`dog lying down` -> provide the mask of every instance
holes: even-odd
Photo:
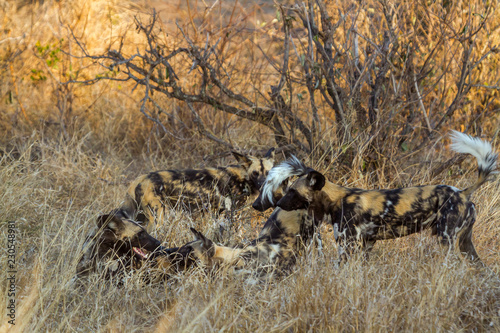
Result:
[[[298,256],[305,251],[305,248],[315,236],[316,224],[305,209],[289,211],[276,209],[266,222],[257,239],[253,240],[249,244],[233,247],[219,246],[195,229],[191,228],[196,240],[190,243],[195,258],[199,260],[207,267],[229,267],[234,268],[236,272],[255,272],[261,276],[273,273],[280,275],[290,270],[294,265]]]
[[[86,238],[82,255],[77,266],[76,273],[77,278],[82,278],[94,272],[101,274],[104,279],[114,279],[120,282],[125,274],[132,271],[143,270],[149,275],[164,278],[179,271],[185,270],[193,264],[196,259],[190,255],[193,251],[189,243],[180,247],[168,248],[161,246],[161,242],[149,234],[141,224],[126,218],[117,211],[113,211],[109,214],[100,216],[97,220],[97,226]]]
[[[115,212],[99,217],[97,223],[97,228],[87,239],[84,246],[84,252],[77,266],[77,277],[82,278],[93,272],[99,273],[105,279],[115,280],[120,284],[126,274],[132,272],[143,272],[146,282],[155,282],[163,280],[176,273],[184,271],[198,263],[202,263],[204,267],[225,266],[230,266],[235,268],[237,272],[245,272],[254,271],[262,275],[277,272],[282,273],[290,269],[295,263],[296,257],[302,253],[309,242],[314,238],[316,226],[306,210],[286,211],[277,208],[266,222],[257,239],[245,246],[233,247],[218,246],[195,229],[191,229],[196,239],[179,247],[167,248],[160,245],[160,241],[148,234],[141,224],[123,217]]]

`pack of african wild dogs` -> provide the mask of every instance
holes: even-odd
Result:
[[[275,166],[275,152],[272,147],[262,158],[233,152],[237,164],[223,167],[155,171],[139,176],[130,184],[121,207],[98,217],[94,230],[87,236],[77,268],[77,278],[83,278],[94,271],[108,278],[119,278],[120,274],[146,268],[154,270],[162,280],[198,265],[210,269],[225,267],[238,272],[253,273],[263,276],[288,274],[293,268],[297,258],[303,254],[306,246],[321,244],[318,226],[322,223],[331,223],[338,251],[338,262],[343,262],[358,251],[367,256],[376,241],[402,237],[428,229],[449,249],[476,264],[482,264],[472,242],[472,232],[476,217],[475,206],[470,196],[496,172],[498,155],[490,143],[453,130],[450,135],[452,151],[473,155],[477,160],[478,177],[470,187],[462,189],[447,185],[429,185],[392,189],[369,189],[349,188],[335,184],[335,179],[327,179],[323,173],[310,167],[293,155]],[[193,241],[173,246],[165,239],[156,239],[149,233],[155,224],[170,223],[166,220],[167,210],[180,209],[193,215],[207,209],[227,213],[248,205],[253,200],[252,208],[260,211],[273,210],[256,239],[245,244],[230,247],[221,245],[191,227]]]

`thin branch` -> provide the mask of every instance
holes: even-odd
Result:
[[[422,98],[420,94],[416,76],[415,72],[413,72],[413,76],[415,88],[419,103],[421,109],[428,129],[428,132],[429,136],[432,131],[432,128],[428,117],[427,112],[423,103]]]
[[[199,132],[203,135],[212,140],[224,146],[225,146],[231,150],[234,150],[234,146],[233,146],[229,143],[217,137],[213,134],[208,131],[205,126],[199,115],[195,110],[190,102],[186,102],[193,115],[195,124],[197,124]]]

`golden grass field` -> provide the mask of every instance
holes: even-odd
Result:
[[[356,256],[339,268],[335,242],[329,225],[322,225],[323,256],[311,247],[287,277],[257,283],[230,273],[214,274],[200,268],[177,274],[164,283],[145,283],[139,273],[131,275],[120,288],[103,280],[96,274],[90,276],[84,287],[75,287],[73,280],[86,233],[93,227],[97,216],[119,206],[130,182],[141,173],[166,168],[181,168],[226,165],[234,162],[225,148],[203,137],[188,118],[175,137],[159,135],[156,127],[139,113],[140,88],[132,92],[132,84],[106,81],[90,86],[77,85],[67,89],[60,84],[75,74],[84,79],[99,71],[83,60],[65,56],[58,48],[72,53],[68,27],[77,32],[91,50],[99,52],[126,30],[133,30],[133,15],[146,15],[151,6],[158,6],[167,30],[176,18],[189,23],[193,8],[203,8],[204,1],[163,3],[94,0],[80,1],[10,2],[0,4],[0,106],[0,225],[1,267],[7,267],[8,221],[15,221],[16,249],[15,325],[8,324],[8,269],[1,270],[0,332],[213,332],[500,332],[500,176],[480,188],[473,196],[478,213],[472,239],[486,268],[479,268],[446,251],[428,231],[401,239],[378,242],[368,261]],[[326,173],[331,181],[344,186],[367,188],[393,188],[404,185],[447,184],[464,189],[476,180],[476,163],[473,156],[437,175],[431,175],[432,166],[446,161],[455,154],[448,149],[447,133],[449,129],[465,129],[461,114],[440,130],[439,137],[409,158],[382,160],[376,169],[362,170],[357,159],[347,173],[344,166],[299,154],[307,163]],[[188,227],[195,227],[209,235],[217,221],[213,216],[192,217],[181,211],[173,211],[151,233],[168,247],[179,246],[193,239]],[[229,128],[224,137],[243,150],[261,151],[275,144],[267,131],[254,124],[218,115],[213,117],[212,129]],[[254,212],[249,204],[239,212],[230,243],[237,244],[255,238],[269,214]],[[258,26],[273,20],[275,9],[249,2],[238,7],[248,24]],[[500,151],[498,107],[473,128]],[[216,28],[234,7],[226,4],[215,6],[211,11],[199,9],[196,15],[218,15],[211,23]],[[500,43],[497,8],[490,28],[492,43]],[[499,73],[499,55],[495,53],[482,75]],[[187,113],[182,102],[160,99],[168,110]],[[140,35],[131,32],[127,37],[128,48],[141,47]],[[322,141],[337,148],[341,145],[325,133]],[[249,84],[249,78],[242,74],[241,86]],[[238,59],[255,55],[234,53]],[[284,160],[283,154],[277,154],[277,162]],[[469,106],[482,103],[474,100]]]

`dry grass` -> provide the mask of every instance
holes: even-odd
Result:
[[[473,240],[479,254],[488,268],[480,270],[445,251],[427,232],[402,239],[377,243],[369,262],[356,257],[343,267],[337,267],[336,247],[328,225],[323,227],[324,256],[312,249],[301,259],[292,274],[282,279],[255,283],[240,276],[211,276],[199,268],[173,277],[166,283],[145,284],[138,274],[132,275],[120,289],[94,274],[84,287],[75,287],[73,277],[85,234],[93,225],[97,215],[116,207],[123,199],[128,183],[140,173],[167,167],[196,167],[231,163],[223,148],[201,137],[189,121],[182,117],[185,110],[176,101],[163,101],[185,124],[178,122],[175,137],[159,135],[156,127],[138,113],[140,94],[127,85],[108,82],[62,90],[59,84],[71,75],[94,76],[97,69],[82,61],[61,55],[57,67],[47,64],[48,54],[39,54],[36,44],[65,49],[72,47],[66,25],[70,26],[85,42],[96,53],[127,29],[127,44],[132,50],[142,42],[131,28],[133,16],[143,10],[138,3],[100,0],[38,2],[18,8],[14,0],[1,4],[0,92],[3,107],[0,117],[0,240],[2,264],[6,259],[7,221],[17,221],[17,315],[15,328],[7,324],[6,306],[0,308],[0,331],[97,331],[101,332],[170,331],[176,332],[211,331],[299,332],[310,331],[412,331],[416,332],[467,331],[500,331],[500,179],[483,186],[473,197],[478,213]],[[309,162],[343,185],[367,188],[392,188],[400,186],[443,183],[465,188],[476,177],[474,160],[449,169],[447,175],[430,176],[431,166],[450,158],[449,153],[439,140],[411,159],[384,160],[371,172],[362,172],[362,149],[348,173],[319,159]],[[211,216],[196,218],[174,211],[152,233],[167,246],[180,245],[192,239],[188,227],[193,226],[208,234],[217,221]],[[258,149],[273,144],[264,129],[230,118],[214,117],[211,130],[221,132],[237,146],[246,149]],[[267,68],[247,39],[242,53],[230,53],[237,63],[243,63],[247,57],[255,58],[257,65],[235,81],[248,90],[259,84],[265,85],[266,72],[257,78],[254,73]],[[255,237],[266,218],[247,207],[239,213],[237,229],[230,242],[238,243]],[[257,25],[272,19],[268,12],[256,9],[236,12],[235,20]],[[189,14],[185,2],[176,6],[167,6],[163,15],[167,26],[177,17],[189,23]],[[489,137],[494,137],[500,117],[494,114],[483,121]],[[498,73],[498,55],[494,55],[481,75]],[[201,10],[195,23],[216,27],[224,22],[205,20]],[[232,12],[230,7],[216,7],[209,14]],[[471,105],[482,104],[481,96],[472,96]],[[1,283],[0,294],[7,295],[7,284]],[[0,279],[5,281],[8,273],[2,269]],[[325,132],[324,141],[330,143],[329,132]]]
[[[483,187],[474,198],[478,208],[478,217],[474,232],[474,239],[478,252],[489,269],[477,269],[439,247],[435,239],[426,233],[399,240],[380,242],[367,263],[357,257],[341,268],[336,265],[336,248],[328,227],[323,228],[325,248],[323,257],[313,249],[301,259],[292,274],[286,278],[254,284],[241,277],[228,275],[212,277],[200,269],[177,275],[166,283],[144,284],[139,275],[131,276],[121,288],[102,281],[99,275],[92,276],[84,287],[74,287],[72,280],[85,233],[93,224],[97,215],[117,205],[126,189],[121,161],[96,159],[90,151],[81,149],[82,141],[60,146],[55,142],[43,144],[32,142],[21,153],[19,160],[2,160],[0,172],[0,208],[2,221],[15,220],[18,228],[17,321],[19,331],[143,331],[156,329],[160,331],[261,331],[397,331],[498,331],[500,323],[500,256],[498,250],[500,246],[500,184],[498,180]],[[173,212],[153,234],[168,246],[180,245],[191,239],[188,226],[195,226],[209,232],[215,222],[209,217],[194,221],[180,212]],[[264,216],[251,220],[253,213],[248,206],[241,214],[241,233],[232,235],[233,243],[252,238],[264,221]],[[475,174],[470,174],[459,180],[444,179],[445,183],[464,187]],[[2,222],[2,249],[6,248],[6,224]],[[29,160],[36,149],[43,158]],[[110,175],[107,183],[99,179],[102,174]],[[2,307],[1,317],[5,318],[6,308]],[[2,284],[2,294],[6,295],[5,284]],[[4,269],[1,278],[5,279],[7,274]]]

